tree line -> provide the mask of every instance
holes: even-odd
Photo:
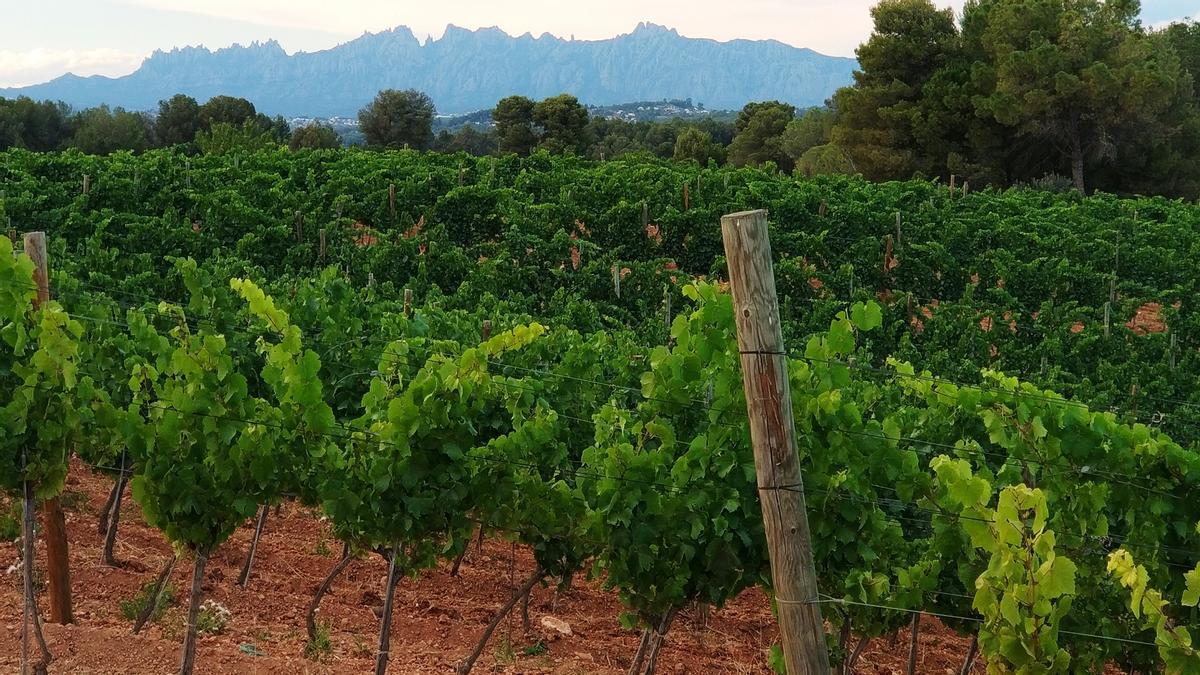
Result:
[[[155,114],[102,105],[74,112],[63,102],[35,101],[27,97],[8,100],[0,97],[0,150],[15,147],[44,152],[74,148],[89,154],[107,154],[122,150],[139,152],[154,148],[190,145],[204,152],[218,151],[232,143],[265,145],[290,142],[294,135],[288,123],[281,116],[271,117],[257,111],[251,102],[243,98],[219,95],[202,104],[192,97],[181,94],[160,102]]]
[[[939,9],[929,0],[883,0],[873,8],[874,32],[857,50],[859,65],[852,86],[839,90],[828,105],[834,120],[826,153],[833,154],[852,171],[874,180],[958,175],[978,184],[1005,186],[1025,182],[1058,183],[1084,192],[1096,189],[1119,193],[1150,193],[1195,197],[1200,187],[1200,117],[1194,80],[1200,71],[1200,25],[1185,22],[1152,29],[1141,25],[1138,0],[968,0],[959,18],[949,9]]]

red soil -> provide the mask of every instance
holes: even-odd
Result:
[[[378,557],[353,562],[323,601],[320,619],[330,621],[332,652],[315,661],[304,658],[306,608],[317,585],[335,562],[341,545],[330,537],[325,524],[310,511],[288,503],[279,517],[269,516],[248,588],[241,590],[234,585],[252,530],[250,522],[211,556],[203,596],[225,605],[233,616],[222,634],[199,639],[196,672],[219,674],[364,673],[372,670],[379,623],[372,607],[379,603],[386,567]],[[45,625],[46,637],[55,659],[49,672],[86,674],[175,673],[178,664],[183,608],[191,572],[190,560],[182,559],[171,578],[180,597],[162,620],[135,636],[117,606],[153,577],[170,552],[161,534],[144,524],[137,506],[126,493],[116,551],[125,566],[111,569],[99,564],[102,541],[96,530],[96,516],[111,486],[107,478],[74,464],[64,497],[69,535],[76,625]],[[479,553],[472,547],[458,579],[448,575],[448,565],[399,584],[396,595],[389,673],[451,673],[456,662],[468,653],[493,612],[532,568],[531,554],[499,539],[488,539]],[[638,643],[638,633],[618,626],[621,607],[615,593],[604,591],[598,582],[579,579],[571,591],[557,595],[553,588],[536,588],[530,607],[531,631],[525,635],[518,615],[498,630],[476,666],[476,673],[624,674]],[[778,633],[764,593],[754,588],[711,615],[705,627],[694,608],[681,612],[666,641],[659,662],[659,673],[770,673],[766,655]],[[917,673],[957,673],[968,644],[932,618],[921,622]],[[19,573],[0,574],[0,673],[18,673],[21,602]],[[855,672],[872,675],[904,674],[908,653],[907,630],[899,640],[876,639],[862,655]],[[541,625],[543,615],[565,620],[573,635],[561,637]],[[0,543],[0,571],[20,555],[13,542]],[[510,632],[513,658],[497,660],[506,631]],[[546,653],[525,656],[524,649],[542,640]],[[243,654],[242,646],[257,648],[264,656]],[[38,570],[45,550],[37,541]]]

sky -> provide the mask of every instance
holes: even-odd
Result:
[[[607,0],[600,3],[559,0],[277,0],[0,0],[0,86],[21,86],[45,81],[63,74],[120,76],[132,72],[151,51],[193,45],[214,48],[276,38],[289,53],[327,49],[363,34],[407,24],[418,37],[440,37],[448,23],[468,28],[497,26],[513,35],[550,33],[565,38],[602,39],[631,31],[639,21],[648,21],[674,28],[685,36],[719,39],[774,39],[830,55],[849,56],[871,32],[870,8],[877,0]],[[1200,14],[1200,0],[1143,0],[1143,23],[1155,25]],[[937,5],[961,10],[963,0],[935,0]]]

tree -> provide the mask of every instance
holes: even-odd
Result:
[[[723,153],[721,148],[714,143],[710,134],[696,127],[688,127],[678,134],[674,147],[673,160],[678,161],[693,161],[705,166],[710,159],[719,159]]]
[[[89,154],[104,155],[121,150],[144,151],[151,145],[152,131],[151,122],[146,114],[127,111],[121,108],[111,110],[105,105],[83,111],[75,116],[73,124],[75,130],[68,145]]]
[[[368,146],[397,149],[407,147],[418,149],[427,149],[433,141],[432,126],[435,109],[432,100],[425,94],[413,89],[402,91],[388,89],[379,92],[373,101],[359,112],[358,118]]]
[[[773,162],[783,170],[790,171],[792,167],[792,160],[782,149],[782,136],[788,124],[793,120],[795,111],[794,106],[776,101],[749,103],[740,113],[735,124],[736,134],[728,150],[730,163],[737,167],[760,164],[769,161]]]
[[[533,108],[533,120],[542,130],[539,148],[545,149],[553,153],[582,153],[585,146],[585,136],[584,131],[588,122],[588,114],[586,108],[573,96],[566,93],[539,101]]]
[[[318,123],[315,123],[299,127],[292,132],[288,147],[293,151],[303,149],[330,149],[342,147],[340,139],[332,127]]]
[[[831,134],[834,121],[834,111],[828,107],[810,109],[800,116],[788,123],[781,140],[782,149],[791,158],[796,161],[812,148],[830,143]]]
[[[936,143],[937,136],[925,124],[929,116],[923,105],[927,100],[926,84],[945,66],[954,60],[958,43],[958,33],[952,9],[939,10],[930,0],[883,0],[871,10],[875,28],[869,39],[856,50],[860,67],[854,74],[854,86],[841,89],[833,96],[837,119],[831,134],[833,142],[844,148],[859,171],[874,180],[907,178],[918,172],[940,174],[945,166],[947,151]]]
[[[974,99],[978,114],[988,116],[1028,138],[1036,138],[1049,145],[1068,165],[1077,190],[1087,191],[1087,162],[1113,159],[1118,154],[1111,135],[1121,125],[1137,119],[1142,125],[1153,125],[1158,115],[1169,107],[1177,91],[1180,72],[1178,57],[1169,50],[1156,50],[1139,28],[1137,2],[1103,2],[1099,0],[1031,0],[1021,3],[997,2],[992,6],[982,42],[990,61],[979,77],[990,85]]]
[[[220,95],[211,98],[200,107],[199,113],[201,128],[207,130],[218,124],[227,124],[238,126],[257,118],[257,112],[253,103],[243,98]]]
[[[195,99],[183,94],[178,94],[169,99],[160,101],[155,125],[157,145],[166,147],[192,143],[195,139],[196,134],[201,128],[201,107]]]
[[[1163,40],[1176,54],[1180,58],[1181,66],[1191,76],[1193,84],[1193,100],[1200,103],[1200,89],[1195,88],[1195,83],[1200,77],[1200,23],[1187,22],[1185,23],[1173,23],[1161,31],[1160,35]]]
[[[70,136],[69,109],[65,103],[48,101],[35,101],[27,97],[20,97],[14,100],[0,99],[0,151],[9,147],[21,147],[34,151],[43,152],[61,149]]]
[[[795,170],[807,177],[818,175],[839,174],[855,174],[855,168],[844,150],[840,147],[832,143],[811,147],[800,156],[796,158]]]
[[[481,131],[471,124],[465,124],[452,134],[447,129],[440,132],[434,142],[433,149],[439,152],[465,152],[477,156],[488,155],[496,150],[496,137],[491,131]]]
[[[499,152],[504,153],[514,153],[520,155],[528,155],[538,142],[533,127],[533,112],[535,104],[531,99],[523,96],[509,96],[499,101],[492,112]]]
[[[274,147],[278,145],[270,132],[264,130],[253,120],[248,120],[239,126],[227,123],[215,124],[211,129],[199,132],[196,137],[196,143],[203,154],[225,154],[237,151],[244,151],[251,152]]]
[[[292,136],[293,131],[289,122],[281,115],[277,115],[273,118],[265,114],[260,113],[255,118],[256,124],[272,138],[276,143],[281,144],[289,143]]]

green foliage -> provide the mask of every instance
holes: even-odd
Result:
[[[305,658],[315,661],[319,661],[324,657],[332,653],[332,647],[330,623],[327,621],[318,621],[315,636],[305,643],[304,654]]]
[[[936,8],[930,0],[884,0],[871,9],[875,29],[870,38],[856,50],[859,62],[854,86],[840,90],[834,97],[837,120],[831,135],[832,142],[846,151],[856,171],[874,180],[913,175],[917,172],[939,174],[948,159],[942,138],[948,130],[940,127],[942,119],[932,117],[926,110],[926,95],[932,99],[938,95],[935,73],[950,64],[956,56],[958,35],[952,10]]]
[[[831,141],[845,150],[854,170],[874,180],[958,174],[976,184],[1006,186],[1056,173],[1070,175],[1075,188],[1195,196],[1198,174],[1193,157],[1200,138],[1200,118],[1194,96],[1196,35],[1183,25],[1156,32],[1140,25],[1138,3],[1091,0],[1004,0],[966,3],[959,26],[953,13],[927,0],[884,0],[873,8],[874,32],[857,50],[859,66],[853,86],[838,91],[833,98],[836,115]]]
[[[218,155],[234,153],[249,153],[278,147],[278,143],[269,131],[264,130],[256,121],[248,121],[238,125],[222,122],[214,124],[196,134],[195,143],[202,153],[209,155]]]
[[[1006,487],[1000,492],[996,508],[989,508],[993,490],[987,480],[973,475],[967,462],[940,455],[931,464],[938,477],[938,488],[960,511],[962,528],[970,537],[973,545],[989,555],[988,565],[975,582],[976,591],[973,606],[984,618],[979,634],[979,646],[991,669],[1021,673],[1069,673],[1071,654],[1058,643],[1058,629],[1076,594],[1076,564],[1056,553],[1056,535],[1046,527],[1048,516],[1047,497],[1041,490],[1019,485]]]
[[[1193,644],[1193,637],[1188,627],[1180,625],[1170,616],[1171,606],[1159,591],[1149,587],[1149,575],[1145,567],[1136,564],[1131,554],[1123,548],[1109,554],[1107,570],[1130,594],[1129,608],[1135,618],[1141,620],[1146,628],[1154,630],[1159,655],[1166,667],[1166,672],[1175,675],[1193,675],[1200,672],[1200,651]],[[1200,599],[1200,563],[1196,568],[1184,574],[1186,586],[1179,604],[1185,607],[1196,607]]]
[[[834,111],[827,107],[807,109],[803,114],[789,122],[784,131],[781,141],[782,150],[793,160],[797,162],[811,149],[829,144],[835,117]]]
[[[19,97],[11,100],[0,98],[0,150],[11,148],[23,148],[33,151],[44,152],[62,149],[70,135],[69,108],[65,103],[50,101],[35,101],[27,97]]]
[[[15,541],[21,536],[22,528],[22,520],[23,514],[20,501],[14,499],[12,500],[7,500],[7,505],[0,509],[0,541]],[[0,500],[0,504],[3,504],[5,500]]]
[[[673,346],[655,348],[649,358],[650,369],[642,375],[642,398],[632,411],[610,404],[596,416],[595,444],[583,452],[583,462],[590,475],[578,482],[591,510],[588,534],[604,544],[596,558],[595,574],[603,573],[605,586],[618,589],[624,602],[645,624],[654,625],[668,612],[698,600],[718,607],[761,577],[764,561],[761,513],[756,505],[754,461],[746,426],[726,424],[732,410],[744,410],[745,404],[737,366],[731,297],[717,292],[715,284],[687,285],[683,293],[698,304],[694,312],[677,316],[672,327]],[[689,404],[704,399],[711,382],[711,407],[704,411]]]
[[[674,145],[673,156],[674,161],[693,161],[702,166],[707,165],[710,160],[718,160],[722,155],[721,148],[714,143],[710,134],[696,127],[688,127],[679,134]]]
[[[145,114],[127,111],[121,108],[111,110],[104,105],[86,110],[72,118],[73,133],[68,146],[89,154],[104,155],[123,150],[128,150],[137,152],[144,151],[152,145],[153,137],[151,122]]]
[[[412,89],[403,91],[388,89],[379,92],[373,101],[363,108],[358,114],[360,126],[368,146],[376,148],[398,149],[402,148],[425,149],[433,142],[432,123],[435,110],[432,100],[424,93]]]
[[[256,120],[258,114],[253,103],[244,98],[222,95],[218,95],[211,98],[199,108],[198,117],[201,129],[208,131],[218,125],[228,125],[234,127],[241,127]],[[190,107],[185,102],[176,102],[182,104],[183,108]]]
[[[510,96],[500,100],[491,113],[497,137],[499,153],[513,153],[524,156],[529,154],[537,143],[537,136],[533,128],[534,101],[524,96]]]
[[[775,101],[759,103],[750,103],[739,114],[736,124],[737,133],[728,149],[729,162],[734,166],[740,167],[771,162],[786,172],[790,172],[793,164],[792,159],[784,149],[784,133],[788,126],[794,119],[795,110],[793,106]]]
[[[303,149],[331,149],[341,147],[341,141],[335,131],[329,126],[314,123],[295,129],[291,134],[289,146],[292,151]]]
[[[38,498],[53,497],[62,491],[66,475],[70,448],[87,433],[93,418],[93,406],[103,406],[104,393],[96,391],[91,378],[80,374],[80,343],[84,328],[56,302],[47,302],[39,309],[34,310],[33,262],[23,253],[15,255],[8,237],[0,236],[0,385],[0,475],[0,488],[12,495],[19,495],[23,483],[29,482]]]
[[[154,127],[157,144],[166,147],[191,144],[203,125],[200,104],[193,98],[183,94],[177,94],[169,99],[160,101]],[[214,112],[210,107],[209,114]]]
[[[542,100],[534,105],[532,111],[532,120],[541,130],[538,147],[553,153],[582,153],[584,148],[584,133],[588,120],[587,110],[573,95],[561,94]]]

